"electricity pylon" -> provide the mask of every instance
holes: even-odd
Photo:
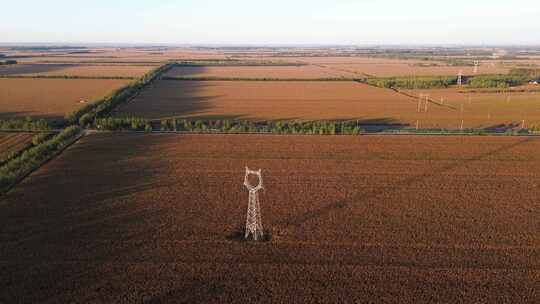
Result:
[[[245,235],[245,239],[248,239],[250,233],[255,241],[262,239],[264,234],[262,225],[261,214],[258,191],[263,189],[263,182],[262,178],[261,169],[257,171],[251,170],[246,166],[246,170],[244,182],[245,187],[249,190],[249,200],[247,214]],[[250,175],[254,175],[258,177],[258,185],[254,186],[255,185],[250,184],[249,177]]]

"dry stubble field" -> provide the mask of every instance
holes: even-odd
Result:
[[[140,65],[93,65],[87,64],[83,65],[79,64],[17,64],[19,65],[7,66],[0,66],[0,75],[35,76],[68,76],[91,77],[140,77],[156,67],[148,65],[144,66]]]
[[[185,81],[163,80],[154,84],[129,103],[120,106],[114,113],[118,116],[136,116],[154,119],[178,117],[182,118],[207,119],[287,120],[358,120],[367,125],[392,125],[389,127],[415,127],[418,120],[420,128],[460,129],[462,119],[464,128],[492,128],[504,125],[521,126],[522,120],[526,120],[526,126],[536,125],[540,124],[540,92],[488,93],[460,93],[460,89],[426,90],[405,90],[408,95],[397,93],[393,90],[377,88],[354,82],[313,82],[231,81]],[[419,113],[417,95],[428,92],[433,102],[429,103],[426,111],[425,105],[421,104]]]
[[[15,153],[22,150],[29,144],[30,144],[33,137],[37,133],[26,133],[22,132],[18,133],[4,132],[0,132],[0,161],[11,153]]]
[[[263,120],[284,120],[288,119],[307,120],[324,119],[328,120],[353,119],[386,123],[390,122],[407,121],[405,117],[415,115],[416,104],[413,99],[396,93],[391,90],[381,89],[354,82],[309,82],[235,81],[181,81],[163,80],[154,84],[129,103],[122,105],[115,111],[115,115],[132,115],[155,119],[169,117],[208,118],[225,118]]]
[[[353,78],[359,76],[353,73],[340,71],[312,65],[304,66],[226,66],[222,67],[212,66],[190,67],[176,67],[169,71],[165,76],[176,77],[208,77],[231,78],[276,78],[280,79],[303,78],[309,79],[324,78]]]
[[[522,125],[522,121],[525,120],[525,127],[529,127],[533,125],[540,126],[540,92],[533,90],[535,88],[522,87],[523,91],[515,91],[509,90],[506,92],[487,90],[484,92],[478,92],[463,90],[458,88],[423,90],[406,90],[404,91],[418,97],[419,94],[429,94],[430,98],[436,102],[444,104],[445,112],[439,115],[430,112],[419,115],[421,121],[443,121],[447,120],[450,124],[453,120],[456,129],[462,118],[464,121],[464,127],[469,128],[487,128],[503,124],[508,125]],[[430,108],[441,107],[432,105]]]
[[[85,105],[79,101],[83,100],[89,102],[93,101],[130,82],[130,80],[75,79],[0,79],[0,119],[18,118],[31,117],[53,119],[61,118]]]
[[[254,136],[119,134],[100,134],[86,137],[23,182],[0,203],[0,239],[3,249],[0,301],[52,302],[176,302],[180,303],[313,302],[486,303],[501,302],[518,303],[539,301],[538,284],[540,277],[540,201],[540,171],[539,140],[535,138],[498,137],[304,136]],[[263,223],[273,234],[269,243],[254,244],[238,241],[234,236],[245,220],[247,193],[242,186],[245,165],[263,169],[266,187],[261,197]]]
[[[314,65],[334,70],[378,77],[409,76],[457,76],[460,70],[466,75],[472,75],[474,68],[470,66],[450,66],[446,63],[442,61],[427,61],[407,59],[392,59],[368,57],[357,56],[349,57],[338,57],[326,56],[324,57],[275,57],[263,58],[266,60],[281,61],[293,63],[300,63]],[[500,73],[504,74],[508,72],[510,68],[501,66],[499,61],[486,61],[481,63],[479,70],[479,74],[495,74]],[[435,66],[420,66],[422,65],[437,65]],[[255,60],[259,57],[248,58]]]

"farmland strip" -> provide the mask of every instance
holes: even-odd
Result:
[[[10,160],[9,162],[0,167],[0,195],[8,191],[25,177],[57,155],[67,147],[79,139],[82,135],[80,128],[73,126],[67,128],[55,137],[36,146],[26,151],[20,156]]]

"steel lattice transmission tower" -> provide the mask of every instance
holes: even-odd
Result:
[[[248,239],[250,233],[255,241],[263,238],[264,234],[262,225],[260,205],[259,200],[259,196],[258,192],[263,189],[263,183],[261,169],[257,171],[251,170],[246,166],[246,170],[244,182],[245,187],[249,190],[249,201],[248,206],[246,223],[245,238]],[[255,186],[250,183],[249,178],[250,175],[255,175],[258,179],[258,184]]]
[[[474,74],[477,74],[479,69],[480,61],[476,60],[473,62],[474,66]]]
[[[462,82],[463,74],[462,70],[460,70],[458,75],[457,84],[458,86],[462,86]]]

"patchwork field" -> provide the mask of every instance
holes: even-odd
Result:
[[[55,119],[60,118],[76,110],[85,105],[81,100],[91,102],[130,82],[129,80],[74,79],[0,79],[0,119],[30,117]]]
[[[16,153],[27,147],[28,144],[30,144],[35,133],[20,133],[0,132],[0,165],[4,159],[12,153]]]
[[[368,57],[335,57],[327,56],[325,57],[277,57],[265,58],[265,60],[276,60],[294,63],[301,63],[314,65],[331,69],[338,71],[360,74],[367,76],[385,77],[398,76],[426,76],[433,75],[437,76],[448,75],[453,76],[458,74],[460,70],[466,75],[473,75],[474,67],[470,66],[450,66],[446,63],[442,61],[429,61],[405,59],[391,59]],[[508,72],[510,68],[501,66],[501,62],[495,61],[481,61],[479,69],[479,74],[495,74],[499,73],[504,74]],[[250,58],[256,60],[258,57]]]
[[[155,68],[155,66],[149,66],[109,65],[88,65],[66,64],[17,64],[19,65],[7,66],[0,66],[0,75],[16,75],[33,76],[37,75],[44,76],[71,76],[94,77],[138,77],[142,76],[151,70]]]
[[[176,117],[181,118],[218,119],[279,120],[359,120],[366,125],[383,125],[395,127],[415,127],[417,122],[420,128],[432,128],[459,129],[463,119],[463,128],[521,127],[523,119],[527,126],[540,124],[540,92],[488,93],[460,93],[460,89],[428,90],[409,90],[401,94],[389,89],[381,89],[354,82],[298,82],[202,81],[172,81],[168,80],[157,82],[131,102],[120,106],[114,114],[118,116],[134,116],[155,119]],[[431,101],[426,108],[424,103],[420,102],[420,113],[418,97],[421,94],[430,94]]]
[[[86,137],[23,182],[0,203],[0,239],[2,252],[0,284],[4,286],[0,298],[1,302],[168,302],[241,303],[252,302],[390,302],[412,303],[435,302],[539,302],[540,296],[536,288],[540,274],[540,201],[540,139],[508,137],[312,136],[252,136],[124,134],[100,134]],[[245,165],[262,169],[266,188],[261,197],[263,226],[273,234],[271,242],[255,244],[238,241],[235,236],[244,223],[248,195],[242,184]]]
[[[32,53],[10,54],[16,56],[20,54],[21,58],[14,58],[21,63],[68,63],[72,64],[81,63],[151,63],[158,64],[170,60],[193,59],[224,59],[227,57],[220,52],[214,51],[204,51],[185,48],[169,48],[161,50],[153,48],[144,49],[146,48],[124,49],[107,48],[105,49],[91,49],[86,52],[48,52],[42,53],[38,52]],[[8,55],[11,52],[6,52]]]
[[[176,77],[209,77],[232,78],[278,78],[282,79],[299,78],[339,78],[344,77],[353,78],[359,76],[354,73],[339,71],[312,65],[306,66],[228,66],[220,67],[212,66],[190,67],[177,67],[168,72],[165,76]]]

